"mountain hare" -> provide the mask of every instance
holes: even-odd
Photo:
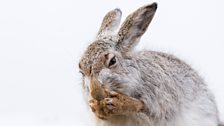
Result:
[[[138,44],[141,37],[145,32],[153,18],[157,8],[157,3],[152,3],[152,4],[141,7],[128,16],[117,33],[116,31],[119,26],[122,14],[120,9],[115,9],[107,13],[103,20],[95,41],[91,44],[89,46],[82,57],[79,64],[80,71],[83,75],[83,87],[89,107],[94,119],[96,126],[218,126],[219,119],[216,104],[213,96],[200,76],[191,67],[181,60],[172,55],[159,52],[149,51],[134,52],[134,47]]]

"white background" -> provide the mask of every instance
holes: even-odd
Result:
[[[119,7],[123,12],[123,19],[129,13],[141,6],[153,2],[148,0],[137,0],[139,1],[121,0],[106,1],[104,0],[80,0],[82,1],[69,0],[0,0],[0,126],[87,126],[92,124],[88,119],[87,108],[82,97],[81,82],[78,67],[78,63],[80,56],[89,43],[93,40],[105,13],[111,9]],[[208,84],[210,89],[214,92],[222,120],[224,120],[224,46],[224,39],[223,35],[224,31],[224,4],[223,0],[158,0],[159,7],[155,16],[147,32],[142,39],[138,49],[148,49],[172,53],[176,55],[190,64],[200,73]]]

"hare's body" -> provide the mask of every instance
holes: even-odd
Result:
[[[218,114],[215,102],[213,96],[210,92],[200,76],[188,65],[174,56],[167,54],[158,52],[148,51],[135,52],[133,49],[138,43],[141,37],[146,30],[154,15],[158,5],[154,2],[153,4],[142,7],[130,14],[122,25],[118,33],[115,33],[116,28],[118,28],[121,17],[121,11],[117,9],[110,11],[105,17],[102,24],[96,39],[87,49],[80,61],[80,71],[83,75],[83,86],[87,96],[96,126],[218,126]],[[100,87],[97,89],[92,87]],[[104,92],[105,96],[100,92]]]
[[[122,64],[126,69],[128,71],[123,71],[124,73],[128,73],[132,76],[121,83],[126,83],[134,87],[123,89],[123,92],[129,92],[131,97],[144,101],[146,105],[148,110],[145,114],[141,113],[131,113],[127,115],[114,116],[107,120],[96,119],[96,125],[99,126],[167,126],[218,126],[218,118],[216,106],[213,96],[208,90],[202,79],[198,75],[191,67],[180,60],[171,55],[166,54],[158,52],[143,51],[145,52],[134,53],[130,54],[124,60],[128,60],[128,64]],[[118,77],[113,78],[116,80]],[[134,90],[130,92],[130,90]]]

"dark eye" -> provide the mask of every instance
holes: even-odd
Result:
[[[115,56],[110,60],[109,65],[109,67],[115,64],[116,63],[116,59]]]

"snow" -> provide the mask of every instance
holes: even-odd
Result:
[[[83,0],[78,2],[73,0],[38,0],[34,1],[24,0],[16,1],[18,0],[2,0],[0,3],[0,98],[0,126],[84,126],[91,125],[87,111],[87,107],[82,96],[81,79],[78,71],[78,63],[80,56],[88,45],[94,38],[103,17],[106,12],[114,8],[120,8],[123,12],[123,16],[122,20],[132,11],[145,4],[153,2],[147,0],[131,1],[125,0],[121,1],[117,0],[112,1],[94,0],[89,1]],[[208,84],[210,89],[214,92],[220,113],[221,120],[224,120],[224,81],[223,77],[224,65],[224,49],[223,38],[224,28],[223,1],[219,0],[203,0],[198,1],[190,0],[186,1],[174,0],[165,1],[157,0],[159,5],[157,13],[148,30],[141,40],[138,49],[148,49],[172,53],[183,59],[193,66],[205,79]]]

